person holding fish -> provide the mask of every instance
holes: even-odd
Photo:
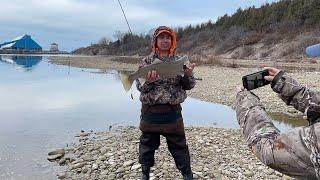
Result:
[[[175,55],[176,43],[176,36],[174,32],[171,28],[164,26],[160,26],[155,31],[153,35],[152,46],[152,54],[143,59],[138,71],[144,72],[144,78],[140,78],[136,81],[137,89],[141,92],[140,97],[140,101],[142,102],[140,128],[142,132],[140,139],[139,150],[139,162],[142,166],[142,179],[149,179],[150,167],[154,166],[154,155],[160,144],[160,134],[166,138],[168,148],[174,159],[176,166],[182,174],[184,180],[192,180],[193,176],[190,163],[190,157],[184,129],[183,117],[181,113],[182,109],[180,104],[187,98],[186,90],[192,89],[195,85],[195,79],[193,75],[195,64],[188,61],[186,56],[180,57]]]

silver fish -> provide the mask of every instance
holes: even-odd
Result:
[[[183,68],[184,64],[188,61],[188,56],[184,56],[174,61],[168,61],[168,62],[157,59],[151,64],[143,67],[133,73],[129,75],[125,74],[120,75],[123,86],[126,91],[130,90],[134,80],[139,79],[145,79],[145,78],[150,70],[155,70],[160,77],[167,78],[174,77],[178,75],[183,75],[184,71]]]

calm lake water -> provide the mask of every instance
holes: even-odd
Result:
[[[117,71],[111,71],[105,75],[95,70],[73,68],[48,63],[48,58],[44,56],[12,56],[2,55],[0,59],[0,179],[56,179],[56,173],[62,168],[46,160],[48,151],[65,147],[75,141],[74,135],[82,130],[105,131],[111,125],[131,125],[138,126],[140,106],[139,93],[135,88],[130,92],[126,93],[123,89]],[[189,97],[183,104],[183,117],[186,125],[231,128],[238,128],[235,113],[230,107],[201,101]],[[275,124],[279,129],[284,131],[303,124],[292,124],[295,120],[287,119],[288,117],[281,115],[273,115],[276,119]],[[131,92],[134,98],[131,99]]]

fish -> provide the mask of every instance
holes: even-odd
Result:
[[[134,81],[138,79],[144,81],[147,74],[150,70],[155,70],[160,77],[165,78],[175,77],[175,76],[184,74],[184,67],[185,63],[189,60],[188,56],[184,56],[174,61],[163,61],[159,59],[155,59],[153,63],[149,65],[145,66],[130,74],[120,74],[121,81],[123,86],[126,91],[129,91]]]

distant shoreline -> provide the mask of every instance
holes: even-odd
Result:
[[[225,105],[232,106],[235,100],[235,87],[241,83],[241,77],[246,74],[262,69],[263,66],[273,66],[282,69],[281,63],[270,62],[266,61],[262,62],[253,60],[239,60],[242,64],[238,64],[234,66],[228,65],[228,62],[222,61],[226,64],[201,65],[196,67],[195,72],[195,77],[202,79],[201,81],[197,81],[196,87],[190,91],[188,91],[189,96],[205,101],[210,102],[217,103]],[[137,70],[138,66],[138,61],[142,59],[138,57],[121,57],[118,62],[119,57],[109,56],[89,56],[85,57],[73,56],[65,57],[59,56],[61,57],[51,57],[50,62],[55,64],[64,65],[69,65],[73,67],[86,68],[99,69],[103,72],[107,72],[108,70],[131,71]],[[268,112],[282,113],[294,116],[302,116],[302,114],[293,108],[286,105],[269,86],[266,86],[253,91],[255,93],[260,97],[262,103]],[[312,64],[292,63],[292,67],[297,66],[295,70],[288,74],[298,80],[302,85],[306,85],[313,90],[320,91],[320,82],[319,84],[320,74],[318,69],[320,66],[319,64]],[[308,66],[313,66],[315,72],[307,72],[310,67]],[[230,61],[231,63],[234,62],[238,63],[238,60]],[[284,65],[291,65],[288,63]]]

